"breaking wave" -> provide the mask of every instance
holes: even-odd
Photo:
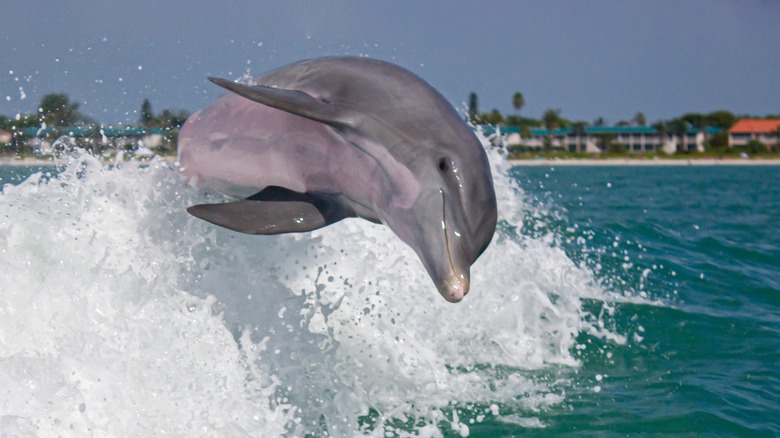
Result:
[[[17,186],[6,185],[0,196],[0,409],[0,430],[11,434],[124,436],[179,435],[196,436],[415,435],[436,436],[449,432],[467,436],[471,426],[486,421],[504,421],[531,427],[545,427],[537,412],[565,402],[567,383],[549,370],[578,368],[578,339],[584,332],[622,344],[622,336],[604,328],[604,313],[587,313],[583,301],[609,301],[610,293],[585,266],[572,260],[549,235],[527,232],[530,217],[541,217],[508,172],[509,166],[499,152],[490,150],[501,218],[494,241],[472,268],[472,290],[464,301],[455,305],[443,301],[413,251],[384,227],[353,219],[307,234],[262,237],[237,234],[188,216],[186,206],[222,199],[185,184],[175,165],[158,158],[149,163],[122,161],[107,165],[87,153],[76,153],[54,174],[39,172]]]

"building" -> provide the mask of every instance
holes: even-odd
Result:
[[[535,150],[542,150],[547,141],[553,150],[565,150],[570,152],[597,153],[619,150],[631,153],[651,153],[704,152],[707,138],[721,132],[721,128],[711,127],[702,128],[688,127],[684,133],[664,133],[651,126],[590,126],[561,128],[553,130],[552,135],[546,128],[533,128],[529,130],[530,136],[523,137],[518,126],[502,126],[494,128],[490,126],[482,126],[485,135],[492,136],[501,144],[518,149]]]
[[[779,140],[778,134],[780,131],[780,119],[739,119],[729,130],[729,147],[746,147],[750,141],[754,140],[759,141],[769,148],[773,147],[777,147]]]

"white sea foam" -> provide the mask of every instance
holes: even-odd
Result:
[[[604,297],[589,271],[579,267],[548,239],[523,237],[524,195],[507,174],[508,166],[498,152],[490,151],[502,220],[493,243],[472,268],[472,292],[456,306],[443,301],[414,254],[384,227],[352,219],[309,234],[262,237],[237,234],[189,217],[183,209],[194,203],[221,199],[184,184],[175,168],[158,159],[147,167],[131,161],[108,167],[87,154],[78,154],[57,178],[38,174],[21,185],[4,187],[0,202],[0,432],[53,437],[60,434],[106,436],[267,436],[316,434],[382,436],[390,430],[436,436],[442,423],[467,436],[467,421],[506,414],[518,419],[527,411],[529,426],[538,421],[533,413],[564,401],[564,391],[555,380],[530,377],[553,364],[576,367],[576,338],[583,330],[621,339],[583,316],[581,299]]]

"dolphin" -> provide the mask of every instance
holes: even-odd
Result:
[[[437,90],[413,73],[392,63],[360,57],[325,57],[300,61],[258,76],[246,84],[212,77],[208,79],[231,92],[189,117],[180,131],[177,156],[184,176],[202,186],[239,199],[233,202],[196,205],[186,209],[193,216],[237,232],[270,235],[314,230],[353,216],[386,225],[416,252],[441,295],[450,302],[458,302],[467,294],[470,284],[470,267],[491,242],[497,219],[496,198],[487,156],[475,134]]]

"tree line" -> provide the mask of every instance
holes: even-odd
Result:
[[[550,141],[554,130],[562,128],[571,128],[575,134],[584,135],[586,127],[595,126],[608,126],[605,117],[598,117],[592,122],[580,120],[571,120],[562,116],[560,109],[546,109],[540,118],[526,117],[519,114],[526,102],[522,93],[518,91],[512,95],[512,105],[515,111],[513,114],[503,114],[496,109],[489,112],[480,112],[478,105],[478,95],[473,92],[469,94],[467,120],[474,125],[483,124],[517,126],[522,137],[531,138],[530,128],[543,128],[547,129]],[[682,135],[690,128],[700,128],[712,127],[721,128],[721,132],[708,138],[708,146],[715,149],[728,148],[728,130],[741,118],[780,118],[780,115],[768,115],[762,116],[738,115],[726,110],[718,110],[708,113],[686,113],[678,117],[666,120],[661,120],[649,125],[643,112],[637,112],[632,118],[618,121],[613,126],[651,126],[657,129],[660,135]]]
[[[592,122],[568,119],[562,116],[560,109],[546,109],[540,118],[521,116],[520,112],[526,103],[522,92],[517,91],[511,97],[514,114],[503,114],[496,109],[489,112],[479,112],[477,93],[472,92],[469,96],[467,120],[473,124],[509,125],[518,127],[523,138],[531,138],[530,128],[546,128],[548,132],[548,143],[552,142],[553,131],[560,128],[570,128],[577,134],[583,135],[588,126],[607,126],[607,121],[602,117],[598,117]],[[29,128],[39,128],[43,127],[58,128],[83,127],[99,127],[97,122],[80,112],[78,102],[72,101],[66,93],[50,93],[43,96],[37,112],[11,117],[0,114],[0,129],[7,131],[12,133],[12,143],[24,138],[24,131]],[[675,118],[658,121],[649,126],[656,128],[661,135],[680,135],[690,128],[718,127],[722,132],[708,138],[708,146],[717,149],[728,147],[728,129],[741,117],[764,118],[780,118],[780,114],[761,117],[747,116],[738,116],[728,110],[719,110],[708,113],[687,113]],[[144,99],[141,104],[137,126],[149,129],[158,128],[164,131],[169,140],[174,146],[178,131],[190,114],[185,110],[165,109],[158,113],[154,113],[150,99]],[[615,126],[648,126],[646,116],[641,112],[637,112],[632,118],[618,121]]]
[[[12,144],[24,139],[26,130],[30,128],[38,129],[43,127],[54,128],[55,136],[61,128],[100,128],[99,123],[79,111],[80,103],[72,101],[66,93],[50,93],[43,96],[36,112],[12,117],[0,114],[0,129],[7,131],[12,133]],[[144,99],[141,104],[138,123],[134,126],[148,129],[157,128],[161,129],[174,144],[179,129],[189,117],[189,113],[185,110],[164,109],[158,113],[154,112],[149,99]]]

